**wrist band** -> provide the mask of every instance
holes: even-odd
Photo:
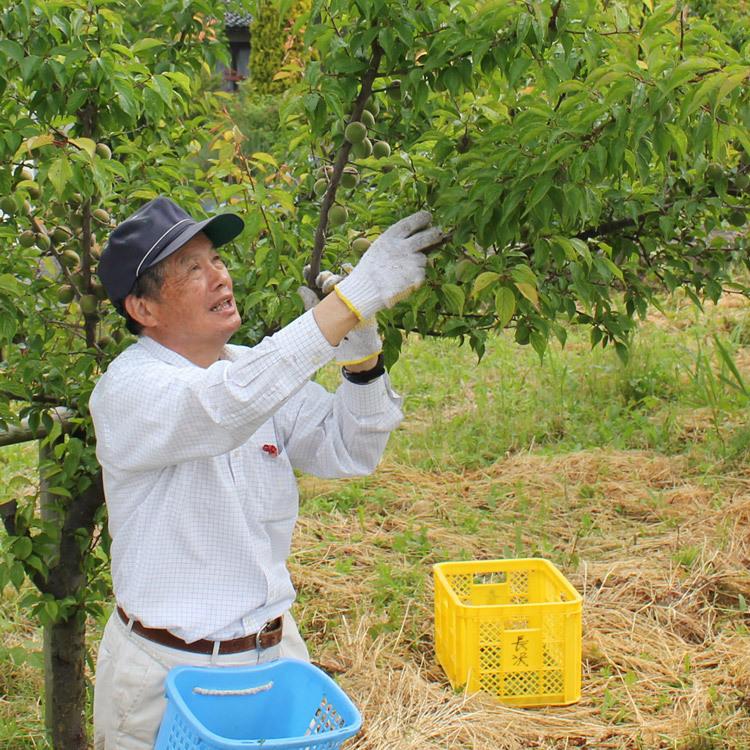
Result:
[[[374,367],[368,370],[357,372],[351,372],[342,366],[342,373],[344,378],[355,384],[366,384],[385,374],[384,358],[382,352],[378,356],[377,361]]]

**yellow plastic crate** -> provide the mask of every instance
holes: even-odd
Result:
[[[565,705],[579,701],[581,688],[581,626],[582,598],[557,568],[546,559],[525,559],[458,562],[434,564],[435,612],[435,644],[437,657],[455,690],[467,686],[468,692],[483,691],[494,695],[505,703],[516,706]]]

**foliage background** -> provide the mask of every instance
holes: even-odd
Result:
[[[264,55],[267,65],[236,99],[213,90],[214,69],[225,53],[221,37],[221,4],[208,0],[128,3],[25,0],[0,4],[0,342],[0,427],[26,422],[45,431],[52,458],[39,467],[56,511],[45,518],[38,513],[39,489],[17,479],[6,483],[0,581],[24,591],[23,606],[49,628],[87,612],[97,617],[108,593],[106,532],[102,507],[91,507],[90,525],[64,527],[96,484],[97,469],[86,403],[94,382],[111,357],[129,343],[116,316],[104,302],[95,275],[96,257],[112,226],[158,193],[166,193],[198,215],[228,208],[242,213],[247,227],[229,255],[244,323],[236,340],[253,344],[302,312],[295,292],[313,249],[327,268],[355,258],[353,239],[371,237],[410,210],[428,206],[453,239],[432,254],[427,285],[381,317],[389,365],[397,361],[406,332],[467,342],[481,356],[489,337],[505,329],[540,357],[583,325],[590,345],[613,346],[624,363],[637,321],[668,292],[680,290],[699,306],[731,289],[746,295],[747,218],[750,162],[749,23],[734,4],[629,3],[574,0],[532,3],[467,0],[456,2],[316,0],[309,5],[281,3],[275,29],[283,28],[285,56]],[[342,135],[348,119],[361,117],[366,105],[374,117],[368,135],[391,145],[387,158],[357,153]],[[80,553],[83,579],[64,591],[52,585],[66,537]],[[344,223],[330,227],[329,211],[336,203],[348,210]],[[345,167],[357,169],[358,184],[345,189],[340,181]],[[52,419],[56,407],[69,408],[67,432]],[[248,2],[246,8],[261,20],[270,3]],[[315,194],[315,182],[323,179],[324,195]],[[272,101],[264,91],[279,87]]]

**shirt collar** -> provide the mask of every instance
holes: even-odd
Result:
[[[138,337],[137,345],[144,347],[149,354],[164,362],[179,367],[197,367],[197,365],[185,357],[173,350],[161,344],[147,335],[142,335]],[[229,346],[225,346],[222,352],[220,359],[224,359],[234,361],[235,357]]]

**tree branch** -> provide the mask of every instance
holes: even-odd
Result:
[[[320,295],[320,291],[316,287],[315,280],[320,271],[320,264],[325,245],[328,216],[330,209],[334,203],[337,189],[351,150],[351,145],[346,139],[338,153],[328,187],[322,201],[320,219],[315,233],[314,244],[310,263],[306,275],[306,281],[308,286]],[[363,76],[360,91],[355,101],[352,112],[351,121],[359,121],[367,101],[371,95],[374,81],[378,74],[383,52],[376,38],[372,45],[372,56],[368,67]]]
[[[557,20],[558,16],[561,6],[562,0],[557,0],[557,1],[552,11],[552,14],[548,26],[548,32],[557,32]]]
[[[578,233],[575,237],[582,240],[586,240],[591,238],[609,234],[615,231],[640,225],[643,217],[639,217],[639,220],[627,219],[623,219],[615,220],[601,224],[596,227],[591,228]]]

